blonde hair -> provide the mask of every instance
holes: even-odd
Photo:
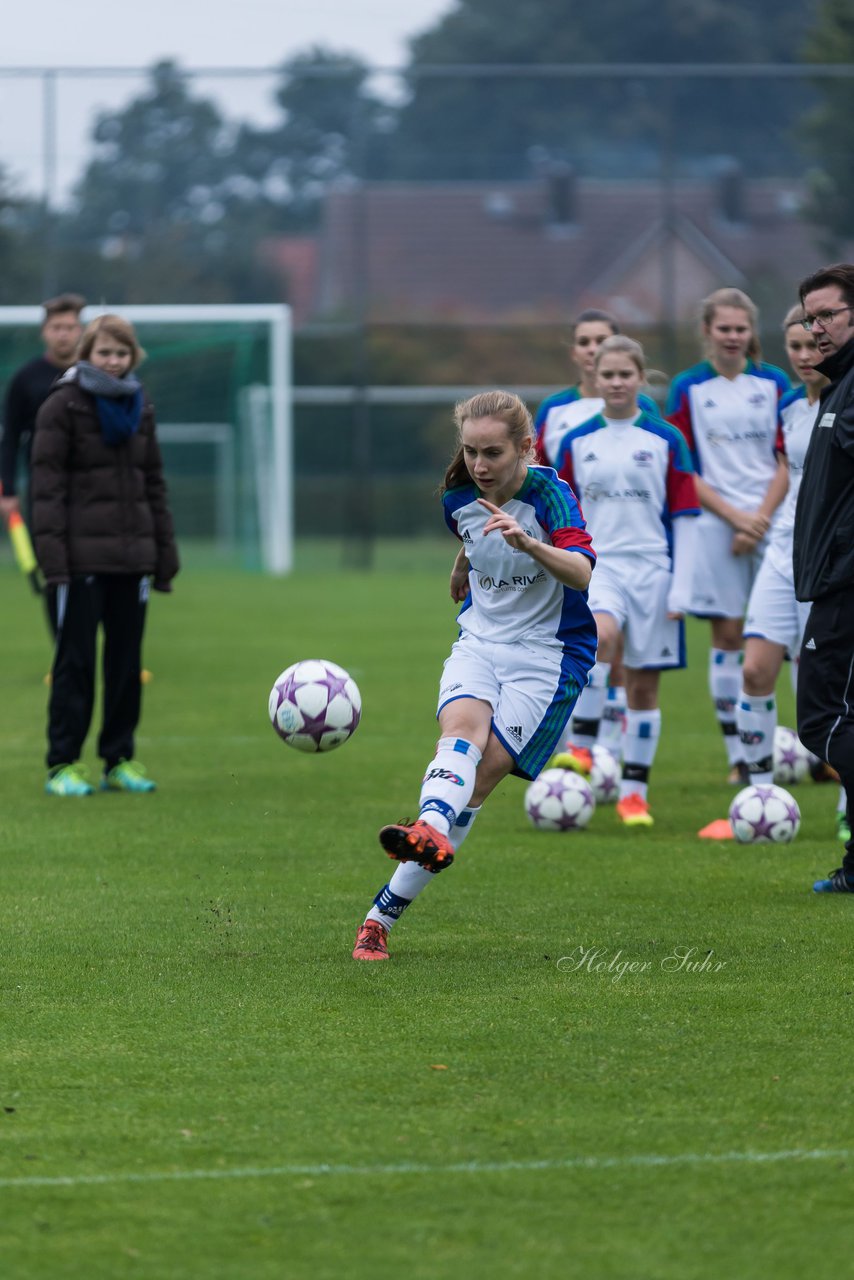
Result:
[[[796,325],[802,328],[802,322],[806,314],[802,304],[798,303],[789,308],[785,315],[782,326],[784,333],[791,327]]]
[[[757,362],[761,359],[761,348],[758,332],[759,312],[756,306],[746,293],[735,287],[725,287],[715,291],[702,301],[701,307],[702,337],[705,346],[708,333],[718,307],[730,307],[744,311],[750,318],[751,336],[747,349],[747,356]]]
[[[612,353],[622,353],[632,360],[642,377],[645,378],[647,373],[645,356],[643,348],[640,343],[623,334],[616,334],[604,340],[598,348],[595,357],[595,366],[597,370],[602,356]]]
[[[442,490],[446,491],[460,486],[470,481],[470,476],[465,463],[461,435],[463,425],[466,421],[487,418],[495,418],[507,425],[509,438],[521,453],[522,443],[527,436],[533,442],[534,428],[531,414],[522,400],[514,394],[500,389],[479,393],[456,404],[454,411],[454,419],[457,430],[457,447],[445,474]],[[534,460],[534,449],[530,447],[521,459],[527,463]]]
[[[136,369],[145,357],[145,352],[139,342],[132,324],[122,317],[112,314],[105,314],[97,317],[87,325],[80,343],[77,354],[79,359],[88,360],[97,339],[102,334],[129,348],[132,353],[131,369]]]

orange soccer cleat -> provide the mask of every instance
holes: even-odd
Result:
[[[593,754],[588,748],[571,745],[564,750],[555,755],[550,762],[550,767],[562,768],[573,771],[585,778],[589,778],[593,765]]]
[[[625,826],[652,826],[654,821],[647,802],[638,792],[633,792],[619,799],[616,806],[617,814]]]
[[[369,918],[358,928],[355,946],[351,957],[356,960],[373,961],[387,960],[390,958],[387,946],[388,931],[379,922]]]
[[[454,849],[450,839],[423,820],[419,819],[413,823],[403,821],[383,827],[379,834],[380,843],[390,858],[403,862],[414,861],[432,871],[439,871],[451,865],[454,857]]]

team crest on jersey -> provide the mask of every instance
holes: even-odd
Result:
[[[653,459],[653,454],[650,450],[642,449],[633,453],[632,457],[634,462],[641,466],[649,466]]]

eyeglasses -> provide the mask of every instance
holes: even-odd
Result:
[[[811,332],[817,327],[826,330],[835,316],[845,311],[851,311],[853,306],[844,306],[834,310],[826,310],[814,315],[807,315],[801,321],[802,326],[806,331]]]

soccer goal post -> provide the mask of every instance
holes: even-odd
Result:
[[[219,555],[232,554],[273,574],[287,574],[293,567],[294,520],[292,434],[292,337],[290,307],[277,304],[147,305],[87,306],[81,317],[84,324],[107,312],[117,313],[132,322],[147,356],[140,374],[154,404],[177,531],[182,542],[199,542]],[[44,315],[41,306],[0,306],[0,388],[5,388],[17,368],[40,353],[39,330]]]

